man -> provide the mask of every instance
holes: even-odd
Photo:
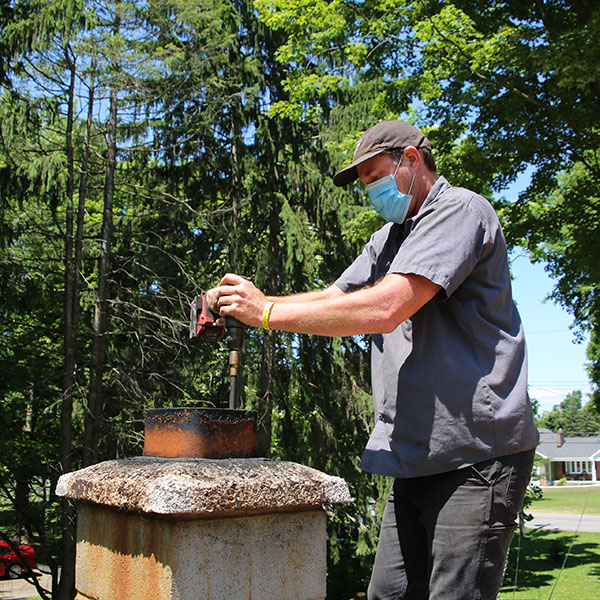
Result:
[[[358,178],[366,186],[372,206],[389,222],[375,233],[357,260],[328,289],[285,297],[266,297],[245,279],[229,273],[209,294],[209,301],[223,316],[231,315],[252,326],[331,336],[372,333],[372,380],[376,423],[361,462],[363,470],[395,477],[383,516],[378,547],[368,593],[369,600],[427,599],[493,599],[500,588],[505,560],[530,474],[538,438],[526,389],[526,352],[521,322],[512,299],[506,247],[498,219],[489,202],[467,189],[455,188],[437,174],[429,140],[416,128],[398,120],[381,122],[364,133],[357,145],[352,163],[334,176],[335,185],[346,185]]]

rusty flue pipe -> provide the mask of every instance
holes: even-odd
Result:
[[[210,408],[177,407],[173,408],[146,408],[145,427],[144,455],[171,458],[193,457],[198,458],[248,458],[257,456],[257,420],[256,411]]]

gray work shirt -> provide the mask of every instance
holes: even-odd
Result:
[[[527,361],[523,328],[512,297],[506,245],[497,215],[486,199],[466,189],[452,187],[440,176],[417,214],[401,225],[389,223],[375,233],[361,254],[335,283],[345,293],[373,284],[389,273],[418,274],[441,286],[442,291],[391,333],[372,335],[372,381],[375,416],[375,426],[362,458],[361,468],[374,473],[398,477],[415,477],[450,471],[488,459],[531,449],[537,445],[538,437],[527,392]]]

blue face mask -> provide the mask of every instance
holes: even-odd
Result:
[[[414,182],[415,174],[413,174],[408,194],[403,194],[399,191],[395,180],[395,176],[401,164],[400,161],[393,175],[389,175],[381,178],[374,182],[366,185],[371,205],[374,210],[387,221],[394,222],[399,224],[403,223],[406,218],[407,213],[412,200],[411,190]]]

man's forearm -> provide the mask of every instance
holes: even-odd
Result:
[[[284,299],[267,297],[248,280],[235,274],[228,274],[223,277],[219,286],[208,291],[209,305],[223,316],[233,316],[249,326],[328,336],[346,336],[368,333],[384,333],[392,331],[400,323],[410,317],[437,293],[441,288],[424,277],[410,274],[389,274],[373,286],[345,294],[336,285],[319,292],[298,295],[301,301],[294,301],[296,296],[289,296]]]
[[[281,303],[300,303],[311,302],[328,299],[343,295],[342,290],[335,285],[332,285],[324,289],[305,292],[284,296],[266,296],[267,300],[273,302],[280,304]]]
[[[300,333],[334,336],[346,336],[371,333],[386,333],[392,331],[403,321],[410,317],[436,294],[440,288],[425,278],[418,276],[389,275],[374,286],[346,294],[341,292],[332,297],[319,299],[308,303],[280,302],[276,301],[270,311],[269,322],[270,328]]]

